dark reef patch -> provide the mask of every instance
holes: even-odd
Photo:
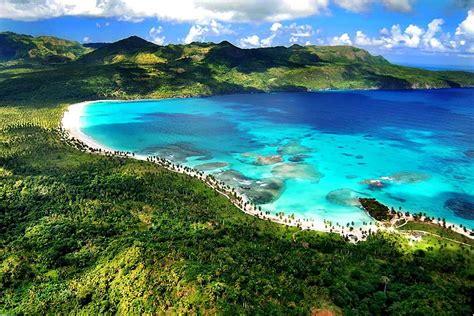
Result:
[[[187,143],[178,143],[162,146],[151,146],[143,149],[138,153],[145,155],[155,155],[172,161],[179,164],[185,163],[189,157],[198,157],[202,156],[206,157],[211,155],[207,152],[199,149],[194,148],[191,144]]]
[[[464,155],[469,158],[474,158],[474,149],[472,149],[464,151]]]
[[[338,205],[349,206],[360,206],[359,198],[357,197],[356,192],[351,189],[347,188],[340,188],[342,189],[337,189],[329,192],[326,196],[326,200],[330,201],[330,202]]]
[[[229,165],[229,163],[225,162],[209,162],[211,163],[206,163],[198,165],[197,164],[194,168],[200,171],[208,171],[217,169],[225,167]]]
[[[444,207],[454,212],[456,216],[460,217],[465,219],[474,220],[474,196],[458,194],[453,194],[451,198],[447,199],[444,204]]]
[[[224,182],[235,189],[239,192],[246,195],[251,201],[257,204],[264,204],[273,202],[278,199],[284,190],[284,183],[281,179],[275,178],[267,178],[260,180],[253,179],[248,177],[236,170],[228,170],[214,174],[216,178]]]
[[[290,157],[288,160],[292,162],[300,162],[305,161],[303,160],[307,157],[305,156],[293,156],[295,157]]]

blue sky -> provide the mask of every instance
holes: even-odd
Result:
[[[280,45],[289,46],[293,44],[308,45],[353,45],[366,49],[375,54],[380,54],[392,61],[405,64],[448,66],[474,69],[474,0],[269,0],[230,0],[224,1],[202,0],[46,0],[0,0],[0,31],[11,31],[34,35],[52,35],[81,42],[112,42],[135,34],[161,45],[171,43],[187,43],[193,41],[209,41],[218,42],[226,40],[245,48]]]

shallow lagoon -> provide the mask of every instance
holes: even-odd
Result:
[[[412,212],[425,212],[431,216],[444,218],[448,221],[474,227],[474,119],[474,89],[450,89],[445,90],[395,91],[360,91],[297,93],[246,94],[183,99],[175,99],[127,102],[97,102],[86,107],[81,118],[81,130],[87,135],[110,148],[134,152],[141,155],[157,155],[215,175],[251,198],[266,210],[301,216],[318,220],[326,219],[344,224],[352,221],[359,224],[370,220],[358,206],[357,197],[373,197],[390,206]]]

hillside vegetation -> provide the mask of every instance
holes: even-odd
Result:
[[[88,154],[77,149],[66,142],[58,126],[67,103],[103,97],[121,98],[178,96],[245,91],[269,91],[275,89],[296,89],[323,86],[332,78],[331,84],[362,87],[376,81],[350,76],[348,70],[366,75],[376,69],[385,77],[384,67],[419,80],[418,71],[429,79],[449,86],[450,78],[470,84],[472,76],[466,73],[434,73],[394,66],[379,57],[373,57],[364,51],[348,47],[301,47],[241,50],[228,43],[157,46],[134,38],[112,46],[106,45],[65,64],[42,64],[21,58],[0,68],[0,314],[131,314],[193,314],[306,315],[310,314],[383,315],[469,315],[473,313],[474,269],[472,246],[445,240],[431,235],[414,244],[399,234],[379,233],[356,245],[345,242],[341,236],[287,227],[244,214],[223,197],[193,177],[175,173],[149,162]]]
[[[7,100],[25,100],[30,99],[60,101],[67,99],[134,98],[151,98],[193,96],[241,92],[291,91],[329,89],[399,89],[459,87],[474,86],[474,74],[465,72],[437,72],[393,65],[380,56],[372,56],[365,50],[347,46],[307,46],[275,47],[252,49],[241,49],[225,41],[218,44],[208,43],[193,43],[186,45],[176,45],[158,46],[135,36],[107,45],[98,45],[98,49],[84,48],[80,49],[75,46],[54,46],[50,51],[61,51],[59,57],[70,56],[70,61],[60,64],[32,65],[31,59],[13,59],[18,61],[14,67],[4,63],[0,68],[0,98]],[[11,41],[22,36],[11,33],[1,33]],[[14,56],[23,56],[25,49],[17,49]],[[31,41],[39,39],[26,37]]]
[[[33,37],[28,35],[18,34],[10,32],[4,32],[0,34],[0,62],[10,62],[15,65],[20,62],[35,63],[60,63],[76,59],[80,56],[92,50],[82,46],[80,43],[49,36],[43,36]]]

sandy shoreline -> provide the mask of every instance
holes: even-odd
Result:
[[[179,167],[172,167],[154,160],[152,160],[171,171],[186,174],[199,179],[214,190],[226,197],[229,201],[242,211],[250,215],[255,216],[261,219],[270,220],[277,223],[290,226],[297,226],[305,230],[311,230],[329,233],[337,233],[345,237],[349,237],[349,241],[365,240],[369,231],[373,233],[381,230],[396,231],[391,227],[386,227],[378,223],[374,219],[375,224],[371,225],[358,226],[351,230],[347,227],[341,226],[336,226],[328,227],[327,223],[303,218],[294,217],[291,220],[289,214],[282,217],[271,214],[266,214],[259,211],[250,202],[245,195],[238,194],[239,201],[231,197],[231,192],[222,188],[218,183],[207,180],[204,176],[195,170],[189,168]],[[69,138],[77,140],[91,148],[96,150],[100,149],[100,153],[108,152],[112,153],[117,151],[107,147],[88,136],[81,131],[81,117],[86,106],[92,103],[101,102],[116,102],[119,100],[97,100],[93,101],[86,101],[69,105],[67,110],[64,114],[61,123],[62,129],[67,132]],[[454,231],[470,238],[469,233],[464,232],[460,227],[450,223],[445,223],[449,226],[452,226]],[[150,161],[150,157],[139,155],[126,155],[126,157],[146,161]]]
[[[86,145],[93,148],[100,149],[108,151],[113,151],[113,150],[97,142],[85,134],[80,130],[81,125],[80,120],[86,106],[92,103],[99,102],[110,102],[110,100],[99,100],[95,101],[87,101],[79,103],[69,105],[67,110],[64,114],[61,123],[61,127],[68,132],[70,137],[74,138],[80,141]]]

